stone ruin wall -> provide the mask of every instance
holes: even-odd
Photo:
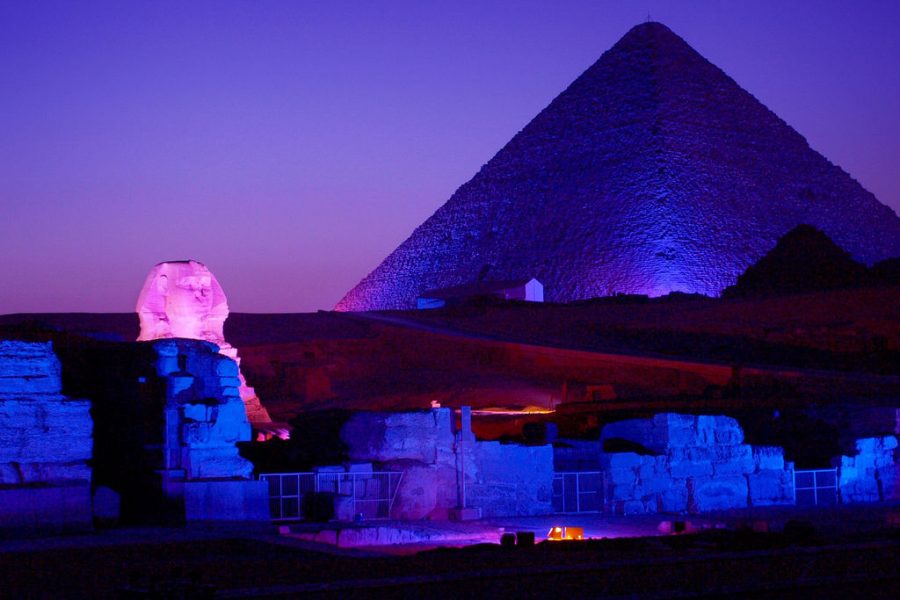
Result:
[[[837,470],[839,498],[842,503],[874,502],[900,500],[900,453],[897,436],[890,436],[864,438],[856,440],[856,454],[852,456],[841,456],[834,459],[832,464]]]
[[[35,343],[16,341],[0,341],[0,506],[0,528],[13,527],[66,530],[88,528],[91,522],[91,469],[89,465],[93,447],[90,401],[70,398],[62,394],[61,365],[50,343]]]
[[[458,505],[458,475],[461,470],[457,448],[458,439],[453,432],[452,421],[454,414],[451,409],[443,408],[428,411],[396,413],[356,412],[342,429],[341,438],[348,445],[350,460],[376,462],[379,469],[404,472],[391,517],[400,519],[446,519],[450,510]],[[478,442],[470,432],[463,438],[463,459],[466,481],[467,508],[480,508],[483,517],[540,515],[552,513],[551,499],[553,474],[552,446],[529,446],[507,445],[496,442]]]
[[[570,442],[571,448],[557,450],[558,470],[584,470],[592,468],[606,472],[608,508],[619,514],[670,512],[701,512],[758,506],[793,503],[793,465],[784,461],[782,448],[745,445],[743,431],[735,419],[723,416],[699,416],[665,413],[649,419],[634,419],[609,424],[603,427],[600,442]],[[603,443],[613,440],[623,440],[644,447],[641,452],[602,452]]]

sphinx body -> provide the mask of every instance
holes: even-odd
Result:
[[[192,260],[158,263],[148,274],[138,298],[136,309],[140,320],[140,333],[137,341],[148,341],[170,338],[182,338],[208,341],[218,345],[220,353],[233,359],[240,365],[237,349],[228,344],[224,336],[224,323],[228,316],[229,310],[225,294],[212,272],[202,263]],[[243,375],[239,370],[240,392],[250,423],[257,426],[271,424],[271,418],[257,396],[253,388],[248,386]]]

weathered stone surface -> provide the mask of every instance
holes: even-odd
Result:
[[[61,394],[60,363],[49,343],[2,341],[0,345],[0,483],[4,488],[0,493],[0,528],[24,528],[55,531],[81,530],[90,525],[91,510],[89,488],[92,474],[89,462],[93,448],[93,424],[89,402],[71,399]]]
[[[617,438],[633,442],[660,454],[656,456],[631,453],[600,454],[596,462],[605,473],[609,494],[614,510],[651,512],[660,511],[704,511],[727,507],[784,503],[794,498],[792,468],[786,469],[781,448],[756,448],[742,443],[745,435],[736,420],[726,416],[660,414],[648,419],[635,419],[606,425],[601,433],[601,441]]]
[[[750,502],[752,506],[776,505],[793,503],[793,480],[792,473],[783,469],[764,469],[747,475]]]
[[[460,475],[464,463],[468,507],[481,509],[483,516],[502,516],[544,514],[552,511],[553,450],[551,446],[529,446],[505,445],[494,442],[476,442],[469,432],[461,445],[451,426],[453,415],[451,409],[433,409],[429,411],[401,413],[355,413],[341,429],[341,439],[347,444],[350,460],[380,463],[382,469],[404,472],[394,507],[394,517],[407,519],[428,518],[447,518],[449,509],[459,506],[461,498]]]
[[[783,448],[777,447],[755,446],[753,449],[753,460],[758,469],[763,470],[769,470],[773,469],[780,470],[784,469],[785,464],[784,459],[784,452]]]
[[[857,455],[853,456],[842,456],[835,459],[834,463],[838,470],[838,482],[840,495],[842,503],[873,502],[897,499],[900,495],[900,486],[898,486],[898,457],[896,436],[884,436],[856,440]]]
[[[691,512],[702,512],[746,507],[748,503],[748,482],[743,476],[731,476],[729,477],[701,478],[689,478],[688,483],[688,507]]]
[[[61,390],[61,365],[53,351],[51,342],[39,343],[12,341],[0,341],[0,395],[60,394]]]
[[[253,469],[252,463],[240,457],[236,443],[251,440],[251,431],[244,404],[238,395],[229,393],[229,382],[234,369],[223,365],[234,361],[218,353],[218,347],[211,343],[184,339],[170,339],[153,342],[153,347],[159,357],[156,363],[159,375],[165,379],[167,396],[165,408],[167,426],[164,441],[168,463],[164,466],[171,471],[184,471],[187,480],[218,479],[249,479]],[[178,370],[166,371],[173,366],[172,356]]]
[[[681,484],[666,490],[658,495],[658,512],[678,513],[687,511],[688,507],[688,490],[686,482],[681,482]]]
[[[545,300],[563,302],[620,292],[662,295],[674,290],[716,295],[773,246],[779,237],[802,222],[814,225],[866,264],[900,254],[900,218],[848,175],[809,147],[805,139],[665,26],[647,22],[632,29],[547,106],[443,205],[337,304],[336,309],[351,311],[412,308],[420,291],[476,282],[487,273],[492,281],[535,277],[545,285]]]
[[[352,415],[341,431],[341,438],[348,446],[350,460],[367,460],[388,461],[400,459],[408,459],[430,464],[438,461],[438,454],[441,449],[450,450],[454,447],[454,437],[450,425],[452,414],[451,409],[434,409],[429,411],[396,413],[382,413],[362,412]]]
[[[385,469],[393,471],[399,471],[403,473],[390,517],[403,520],[420,520],[426,518],[446,518],[446,511],[456,503],[455,492],[455,473],[446,466],[440,466],[412,460],[395,460],[385,464]]]
[[[553,465],[552,446],[523,446],[493,442],[480,442],[475,445],[473,456],[477,469],[477,480],[467,487],[472,506],[481,508],[483,517],[552,514],[552,503]]]

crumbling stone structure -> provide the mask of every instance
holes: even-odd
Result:
[[[60,531],[80,530],[91,527],[91,489],[92,421],[89,401],[70,398],[62,394],[61,365],[50,343],[35,343],[16,341],[0,341],[0,528]]]
[[[778,504],[791,504],[793,500],[793,464],[784,462],[783,449],[776,447],[755,447],[744,443],[743,431],[735,419],[723,416],[699,416],[664,413],[649,419],[634,419],[608,424],[602,429],[600,441],[593,447],[597,454],[597,466],[606,473],[607,497],[611,509],[618,514],[665,512],[697,512]],[[636,450],[629,452],[602,452],[604,444],[608,447],[628,444]]]
[[[446,519],[452,509],[460,507],[464,472],[466,507],[480,509],[483,517],[548,514],[552,512],[553,455],[551,446],[526,446],[476,441],[469,428],[464,426],[459,433],[454,433],[453,421],[455,417],[451,409],[441,408],[428,411],[396,413],[359,412],[353,415],[342,429],[341,438],[348,447],[350,460],[376,462],[379,469],[404,472],[391,517],[401,519]]]
[[[887,436],[866,438],[855,441],[857,453],[853,456],[841,456],[834,459],[833,464],[837,469],[840,499],[842,503],[874,502],[900,499],[900,459],[897,436],[892,435]]]

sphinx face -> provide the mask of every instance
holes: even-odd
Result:
[[[174,337],[207,340],[220,345],[224,344],[223,325],[228,313],[227,300],[216,279],[205,265],[196,261],[178,261],[158,264],[149,274],[139,297],[137,307],[141,323],[140,341]]]

